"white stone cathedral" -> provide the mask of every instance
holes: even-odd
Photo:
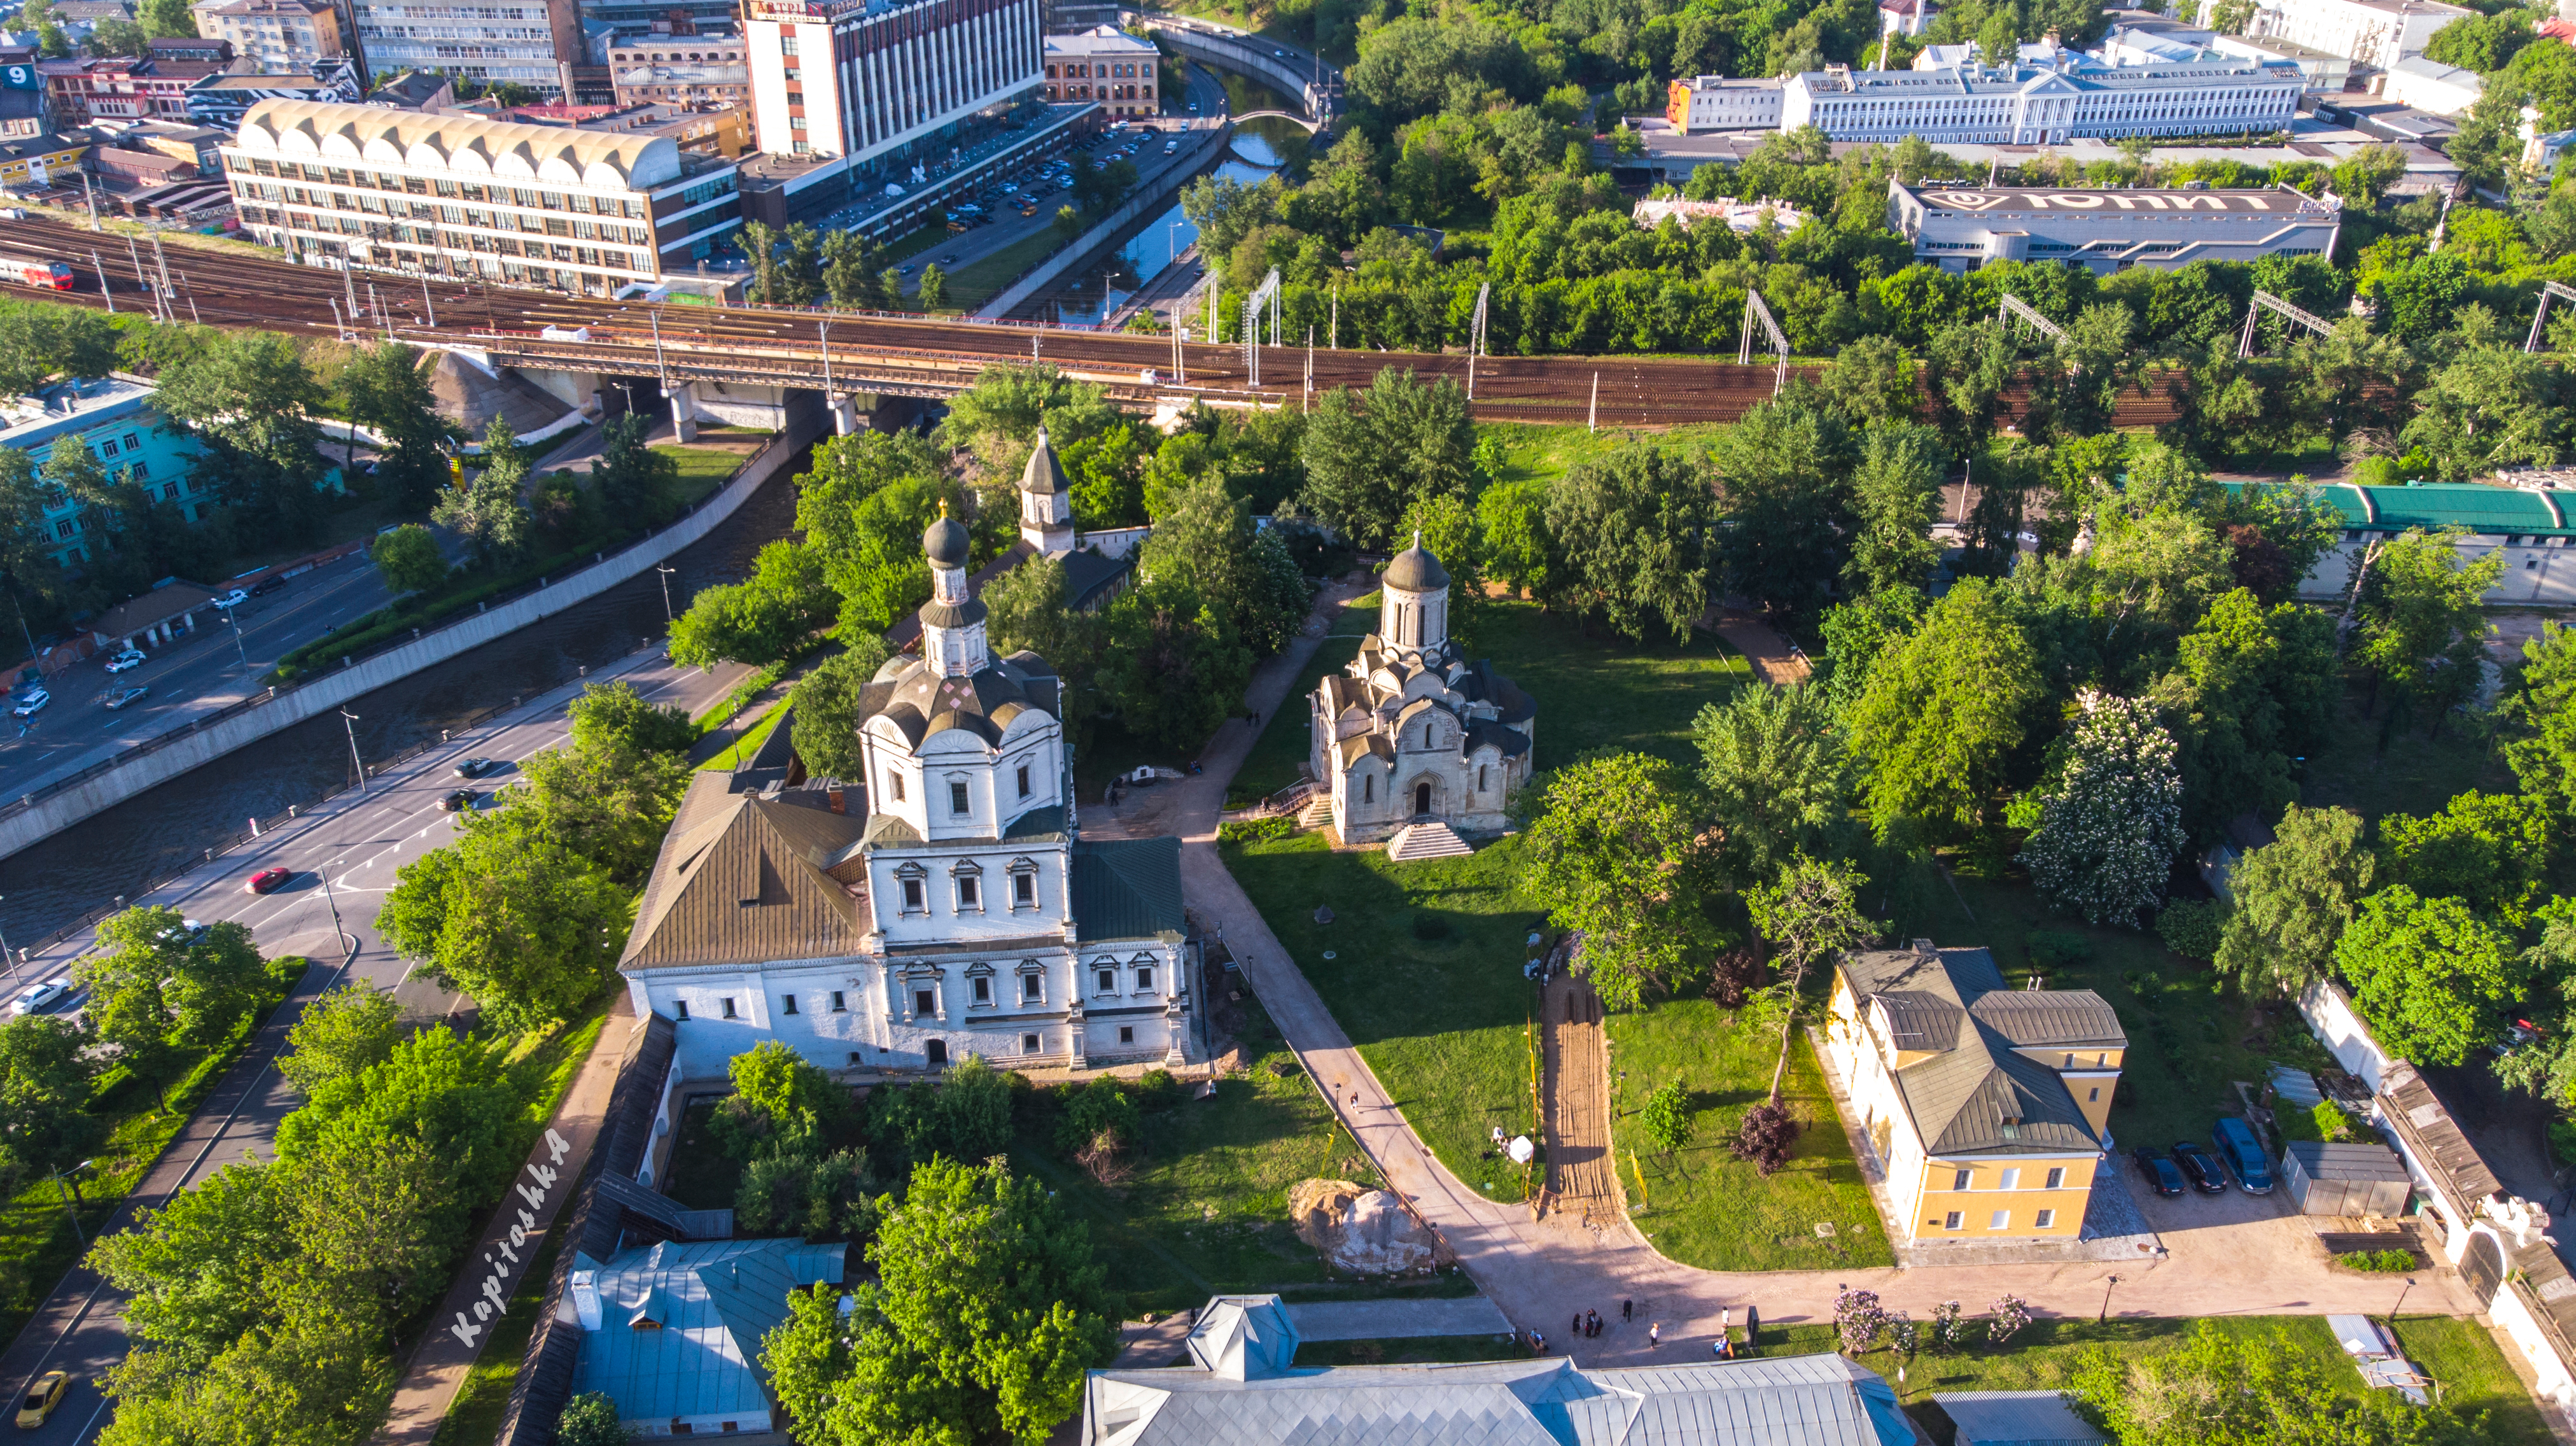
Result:
[[[1466,662],[1448,635],[1450,577],[1416,535],[1413,546],[1392,560],[1382,579],[1381,633],[1368,636],[1343,674],[1327,676],[1311,697],[1309,768],[1329,796],[1333,829],[1345,843],[1377,842],[1413,825],[1444,825],[1455,832],[1496,832],[1506,826],[1505,800],[1530,774],[1536,704],[1485,661]]]

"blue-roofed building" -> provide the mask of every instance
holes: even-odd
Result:
[[[1297,1336],[1276,1296],[1216,1297],[1202,1311],[1188,1341],[1191,1365],[1156,1369],[1091,1371],[1086,1386],[1080,1446],[1279,1446],[1318,1442],[1403,1442],[1415,1446],[1913,1446],[1919,1439],[1888,1384],[1868,1368],[1829,1354],[1630,1368],[1581,1368],[1565,1357],[1437,1365],[1295,1368]]]
[[[816,1284],[842,1282],[847,1246],[771,1239],[661,1243],[619,1253],[605,1262],[577,1253],[567,1294],[583,1334],[573,1389],[604,1394],[615,1403],[623,1426],[649,1436],[762,1433],[774,1429],[765,1373],[758,1364],[761,1337],[787,1320],[789,1293]]]
[[[2431,532],[2453,527],[2466,530],[2457,545],[2463,558],[2474,559],[2501,550],[2505,567],[2483,599],[2488,604],[2576,604],[2576,488],[2420,483],[2401,487],[2338,483],[2319,488],[2322,497],[2343,515],[2342,537],[2301,583],[2300,596],[2317,600],[2341,599],[2351,594],[2354,566],[2372,543],[2416,528]]]
[[[93,453],[112,475],[125,475],[143,486],[159,501],[179,506],[184,520],[196,522],[210,501],[190,475],[201,449],[185,432],[163,430],[163,418],[153,403],[157,387],[148,379],[121,371],[102,378],[66,380],[43,387],[37,394],[0,404],[0,444],[24,452],[40,468],[65,438]],[[54,487],[46,492],[41,523],[56,563],[72,568],[90,560],[82,503]]]

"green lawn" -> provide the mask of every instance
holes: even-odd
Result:
[[[1477,428],[1480,437],[1497,438],[1506,449],[1506,466],[1497,481],[1552,480],[1579,464],[1602,459],[1631,441],[1652,441],[1663,450],[1685,454],[1725,428],[1725,424],[1686,424],[1648,433],[1609,428],[1597,431],[1575,424],[1484,423]]]
[[[1541,916],[1517,896],[1514,839],[1488,846],[1470,857],[1394,865],[1379,851],[1333,852],[1311,832],[1279,842],[1222,845],[1229,868],[1416,1130],[1458,1178],[1505,1201],[1524,1199],[1520,1170],[1488,1157],[1490,1132],[1534,1133],[1527,1033],[1536,997],[1521,973],[1526,932]],[[1328,902],[1337,918],[1330,926],[1315,923],[1314,910]],[[1443,937],[1418,938],[1417,920]]]
[[[699,772],[732,771],[746,762],[759,751],[767,738],[789,711],[782,703],[771,708],[742,732],[738,738],[725,744],[720,751],[697,767]]]
[[[656,444],[651,451],[674,459],[679,468],[676,497],[681,506],[693,504],[711,494],[740,469],[745,459],[742,454],[728,449],[666,444]]]
[[[733,1209],[743,1166],[717,1148],[709,1125],[720,1096],[707,1096],[686,1106],[661,1189],[684,1209]]]
[[[2003,1348],[1988,1346],[1980,1333],[1969,1347],[1953,1357],[1924,1352],[1907,1361],[1882,1348],[1860,1359],[1893,1383],[1899,1364],[1907,1366],[1907,1379],[1899,1394],[1910,1411],[1927,1413],[1931,1393],[1976,1390],[2040,1390],[2065,1387],[2085,1351],[2104,1346],[2126,1360],[2144,1359],[2178,1347],[2197,1323],[2181,1318],[2136,1318],[2100,1324],[2080,1321],[2035,1321]],[[2555,1439],[2491,1336],[2473,1320],[2426,1316],[2400,1319],[2396,1333],[2408,1358],[2442,1385],[2443,1401],[2470,1416],[2489,1414],[2481,1441],[2545,1446]],[[2305,1353],[2323,1361],[2356,1399],[2365,1389],[2321,1316],[2215,1317],[2213,1324],[2231,1338],[2253,1340],[2280,1329]],[[1764,1328],[1758,1350],[1762,1356],[1813,1354],[1836,1349],[1831,1324]],[[1982,1314],[1984,1301],[1964,1301],[1970,1314]]]
[[[951,308],[971,309],[987,303],[1056,250],[1057,239],[1051,226],[978,260],[964,264],[948,276],[945,299]]]
[[[1298,781],[1309,755],[1310,723],[1306,701],[1327,674],[1339,672],[1356,656],[1361,638],[1375,630],[1382,594],[1372,591],[1348,603],[1335,617],[1290,692],[1274,710],[1230,786],[1228,794],[1248,800],[1275,792]]]
[[[1738,1027],[1731,1013],[1708,999],[1662,1000],[1638,1012],[1609,1015],[1606,1025],[1617,1092],[1614,1132],[1632,1216],[1660,1253],[1681,1263],[1713,1270],[1821,1269],[1892,1264],[1885,1233],[1803,1031],[1794,1044],[1783,1098],[1802,1125],[1790,1161],[1767,1181],[1729,1150],[1745,1111],[1765,1100],[1778,1053],[1776,1033]],[[1658,1158],[1636,1114],[1650,1091],[1678,1078],[1690,1094],[1695,1113],[1695,1138],[1672,1158]],[[1640,1202],[1636,1180],[1642,1171],[1646,1198]],[[1831,1236],[1818,1234],[1819,1223],[1833,1226]]]

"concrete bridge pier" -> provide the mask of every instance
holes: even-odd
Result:
[[[695,382],[682,382],[664,388],[664,394],[670,404],[676,440],[683,444],[693,443],[697,439],[698,416]]]
[[[854,393],[840,393],[827,396],[835,436],[849,436],[861,429],[858,403],[860,398]]]

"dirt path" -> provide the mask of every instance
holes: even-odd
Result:
[[[1813,675],[1809,660],[1798,646],[1752,613],[1729,608],[1720,613],[1715,629],[1721,639],[1748,658],[1755,677],[1766,684],[1783,686],[1807,680]]]
[[[1607,1062],[1598,996],[1587,980],[1560,973],[1543,992],[1545,1141],[1548,1169],[1548,1211],[1558,1218],[1587,1228],[1624,1220],[1625,1202],[1618,1184],[1611,1136]]]

